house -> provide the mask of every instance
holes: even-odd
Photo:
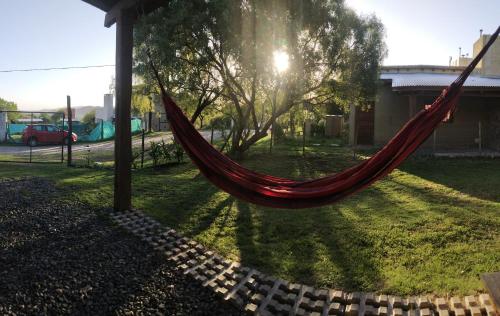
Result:
[[[403,126],[412,117],[435,99],[442,91],[446,87],[455,80],[472,59],[467,56],[459,56],[459,58],[448,66],[414,65],[392,66],[381,67],[380,83],[375,103],[364,108],[351,107],[351,114],[349,118],[349,140],[351,145],[372,145],[380,147],[387,143]],[[497,40],[464,84],[464,91],[453,116],[446,122],[441,123],[430,138],[422,145],[421,150],[457,151],[472,150],[500,150],[500,41]],[[472,48],[475,57],[491,36],[482,34]]]

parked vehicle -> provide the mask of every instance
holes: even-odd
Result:
[[[54,125],[46,124],[33,124],[26,127],[23,132],[23,143],[33,147],[43,143],[48,144],[60,144],[62,143],[67,144],[69,140],[68,137],[69,133]],[[74,133],[72,133],[72,141],[73,143],[77,141],[77,135]]]

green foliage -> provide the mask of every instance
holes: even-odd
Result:
[[[132,92],[132,96],[131,105],[133,114],[142,117],[144,114],[153,110],[151,95],[152,92],[149,85],[143,84],[133,86]]]
[[[96,125],[95,121],[96,117],[96,112],[97,111],[93,110],[84,115],[82,119],[82,123],[86,124],[87,125],[92,126],[93,129]]]
[[[312,124],[311,127],[311,131],[312,135],[317,136],[324,136],[325,134],[325,120],[320,120],[317,122]]]
[[[231,148],[242,153],[260,139],[266,136],[269,128],[279,117],[306,101],[316,108],[333,103],[344,109],[350,104],[363,104],[374,99],[379,66],[385,53],[382,23],[374,16],[362,17],[357,15],[340,0],[279,0],[275,1],[259,0],[200,0],[190,1],[172,0],[160,11],[143,20],[136,30],[136,64],[135,71],[149,83],[153,82],[144,48],[149,48],[155,62],[159,66],[163,81],[170,92],[187,101],[186,109],[196,116],[204,99],[215,106],[216,110],[231,115],[235,122]],[[273,55],[277,50],[287,52],[290,64],[286,71],[277,72]],[[215,100],[208,95],[215,95]]]
[[[283,128],[281,124],[277,123],[275,123],[273,132],[273,136],[275,140],[275,141],[280,142],[285,139],[285,135],[286,136]]]
[[[1,98],[0,99],[0,112],[1,110],[6,111],[17,111],[18,109],[17,104],[13,102],[8,101]],[[21,117],[21,115],[17,113],[8,113],[7,116],[9,121],[14,121],[19,118]]]
[[[157,167],[163,163],[167,163],[173,160],[178,163],[183,162],[184,152],[182,146],[176,142],[167,143],[163,140],[160,142],[156,142],[152,141],[150,144],[149,154],[153,161],[153,167]]]

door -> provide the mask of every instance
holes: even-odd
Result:
[[[374,109],[372,105],[366,108],[356,107],[356,129],[357,139],[356,144],[363,145],[374,145]]]
[[[55,126],[51,125],[48,125],[46,126],[47,130],[47,142],[54,143],[59,143],[63,141],[63,134],[61,130]]]

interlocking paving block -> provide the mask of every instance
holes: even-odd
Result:
[[[428,309],[432,308],[432,305],[430,301],[427,297],[419,297],[418,302],[418,307],[421,309]]]
[[[403,308],[403,301],[401,297],[397,296],[392,296],[389,298],[389,302],[392,304],[393,308]]]
[[[249,303],[244,306],[244,310],[248,313],[253,314],[257,311],[258,307],[256,304],[252,303]]]
[[[458,309],[463,308],[462,302],[460,298],[458,297],[451,297],[450,302],[451,307],[454,309]]]
[[[245,302],[245,301],[241,296],[236,293],[232,295],[226,300],[230,301],[233,305],[238,306],[244,306]]]
[[[388,296],[382,294],[377,297],[377,303],[378,305],[387,307],[388,305]]]
[[[221,296],[225,296],[228,292],[229,290],[227,288],[219,286],[214,286],[216,287],[211,287],[213,288],[215,293]]]
[[[361,293],[359,292],[355,292],[348,294],[347,298],[347,302],[351,304],[359,304],[360,302],[361,297]]]
[[[303,295],[308,298],[314,298],[314,288],[309,286],[305,286],[304,284],[303,289],[304,294]]]
[[[477,306],[473,306],[469,308],[470,314],[472,316],[481,316],[481,311],[479,307]]]
[[[467,308],[469,308],[473,307],[478,306],[478,303],[475,297],[476,296],[471,295],[469,296],[465,296],[464,299],[465,303]]]
[[[325,304],[326,306],[326,301],[321,299],[317,300],[315,300],[312,306],[311,305],[313,311],[318,312],[322,312],[324,308]]]
[[[332,302],[329,307],[328,310],[328,315],[342,315],[344,312],[345,306],[338,302]]]
[[[365,304],[368,305],[374,305],[376,302],[376,298],[374,294],[372,293],[365,293]]]
[[[357,316],[359,312],[359,305],[357,304],[349,304],[348,306],[347,304],[345,311],[345,315],[350,316]]]
[[[410,297],[404,300],[404,306],[406,310],[412,310],[416,309],[417,305],[417,302],[415,297]]]
[[[316,289],[314,292],[314,297],[316,297],[318,299],[326,301],[329,293],[328,289]]]
[[[448,316],[450,315],[449,311],[445,309],[442,309],[437,311],[438,315],[439,316]]]
[[[392,312],[392,316],[403,316],[403,309],[399,307],[395,308],[393,308]]]
[[[301,288],[301,285],[300,284],[292,283],[291,285],[290,283],[288,290],[289,288],[289,291],[295,294],[298,294]]]
[[[466,314],[464,309],[462,308],[455,308],[457,309],[453,309],[454,315],[457,316],[465,316]]]
[[[310,302],[310,298],[306,297],[302,297],[301,302],[300,300],[299,307],[300,307],[304,309],[308,308]]]
[[[381,316],[387,316],[388,314],[388,308],[385,306],[380,306],[378,309],[378,315]]]
[[[336,290],[331,293],[331,301],[334,302],[338,302],[344,304],[345,302],[345,295],[343,291]]]
[[[421,308],[420,311],[420,316],[431,316],[432,314],[431,309],[429,308]]]
[[[408,310],[407,315],[408,316],[418,316],[417,310],[413,309],[409,309],[411,310]]]
[[[497,316],[500,315],[496,313],[495,308],[493,305],[488,305],[485,307],[485,311],[484,311],[487,316]]]
[[[295,302],[297,298],[297,294],[293,293],[288,293],[285,298],[287,303],[290,304],[294,304],[294,302]]]
[[[259,293],[254,293],[250,299],[251,302],[255,304],[260,305],[260,304],[265,298],[265,296],[263,294]]]
[[[479,297],[479,302],[484,306],[493,305],[492,302],[491,298],[489,294],[480,294]]]
[[[368,315],[366,316],[372,315],[376,315],[378,313],[377,308],[371,305],[365,305],[364,315]]]
[[[434,300],[434,304],[436,307],[436,309],[441,310],[448,309],[448,305],[447,301],[443,298],[437,298]]]

